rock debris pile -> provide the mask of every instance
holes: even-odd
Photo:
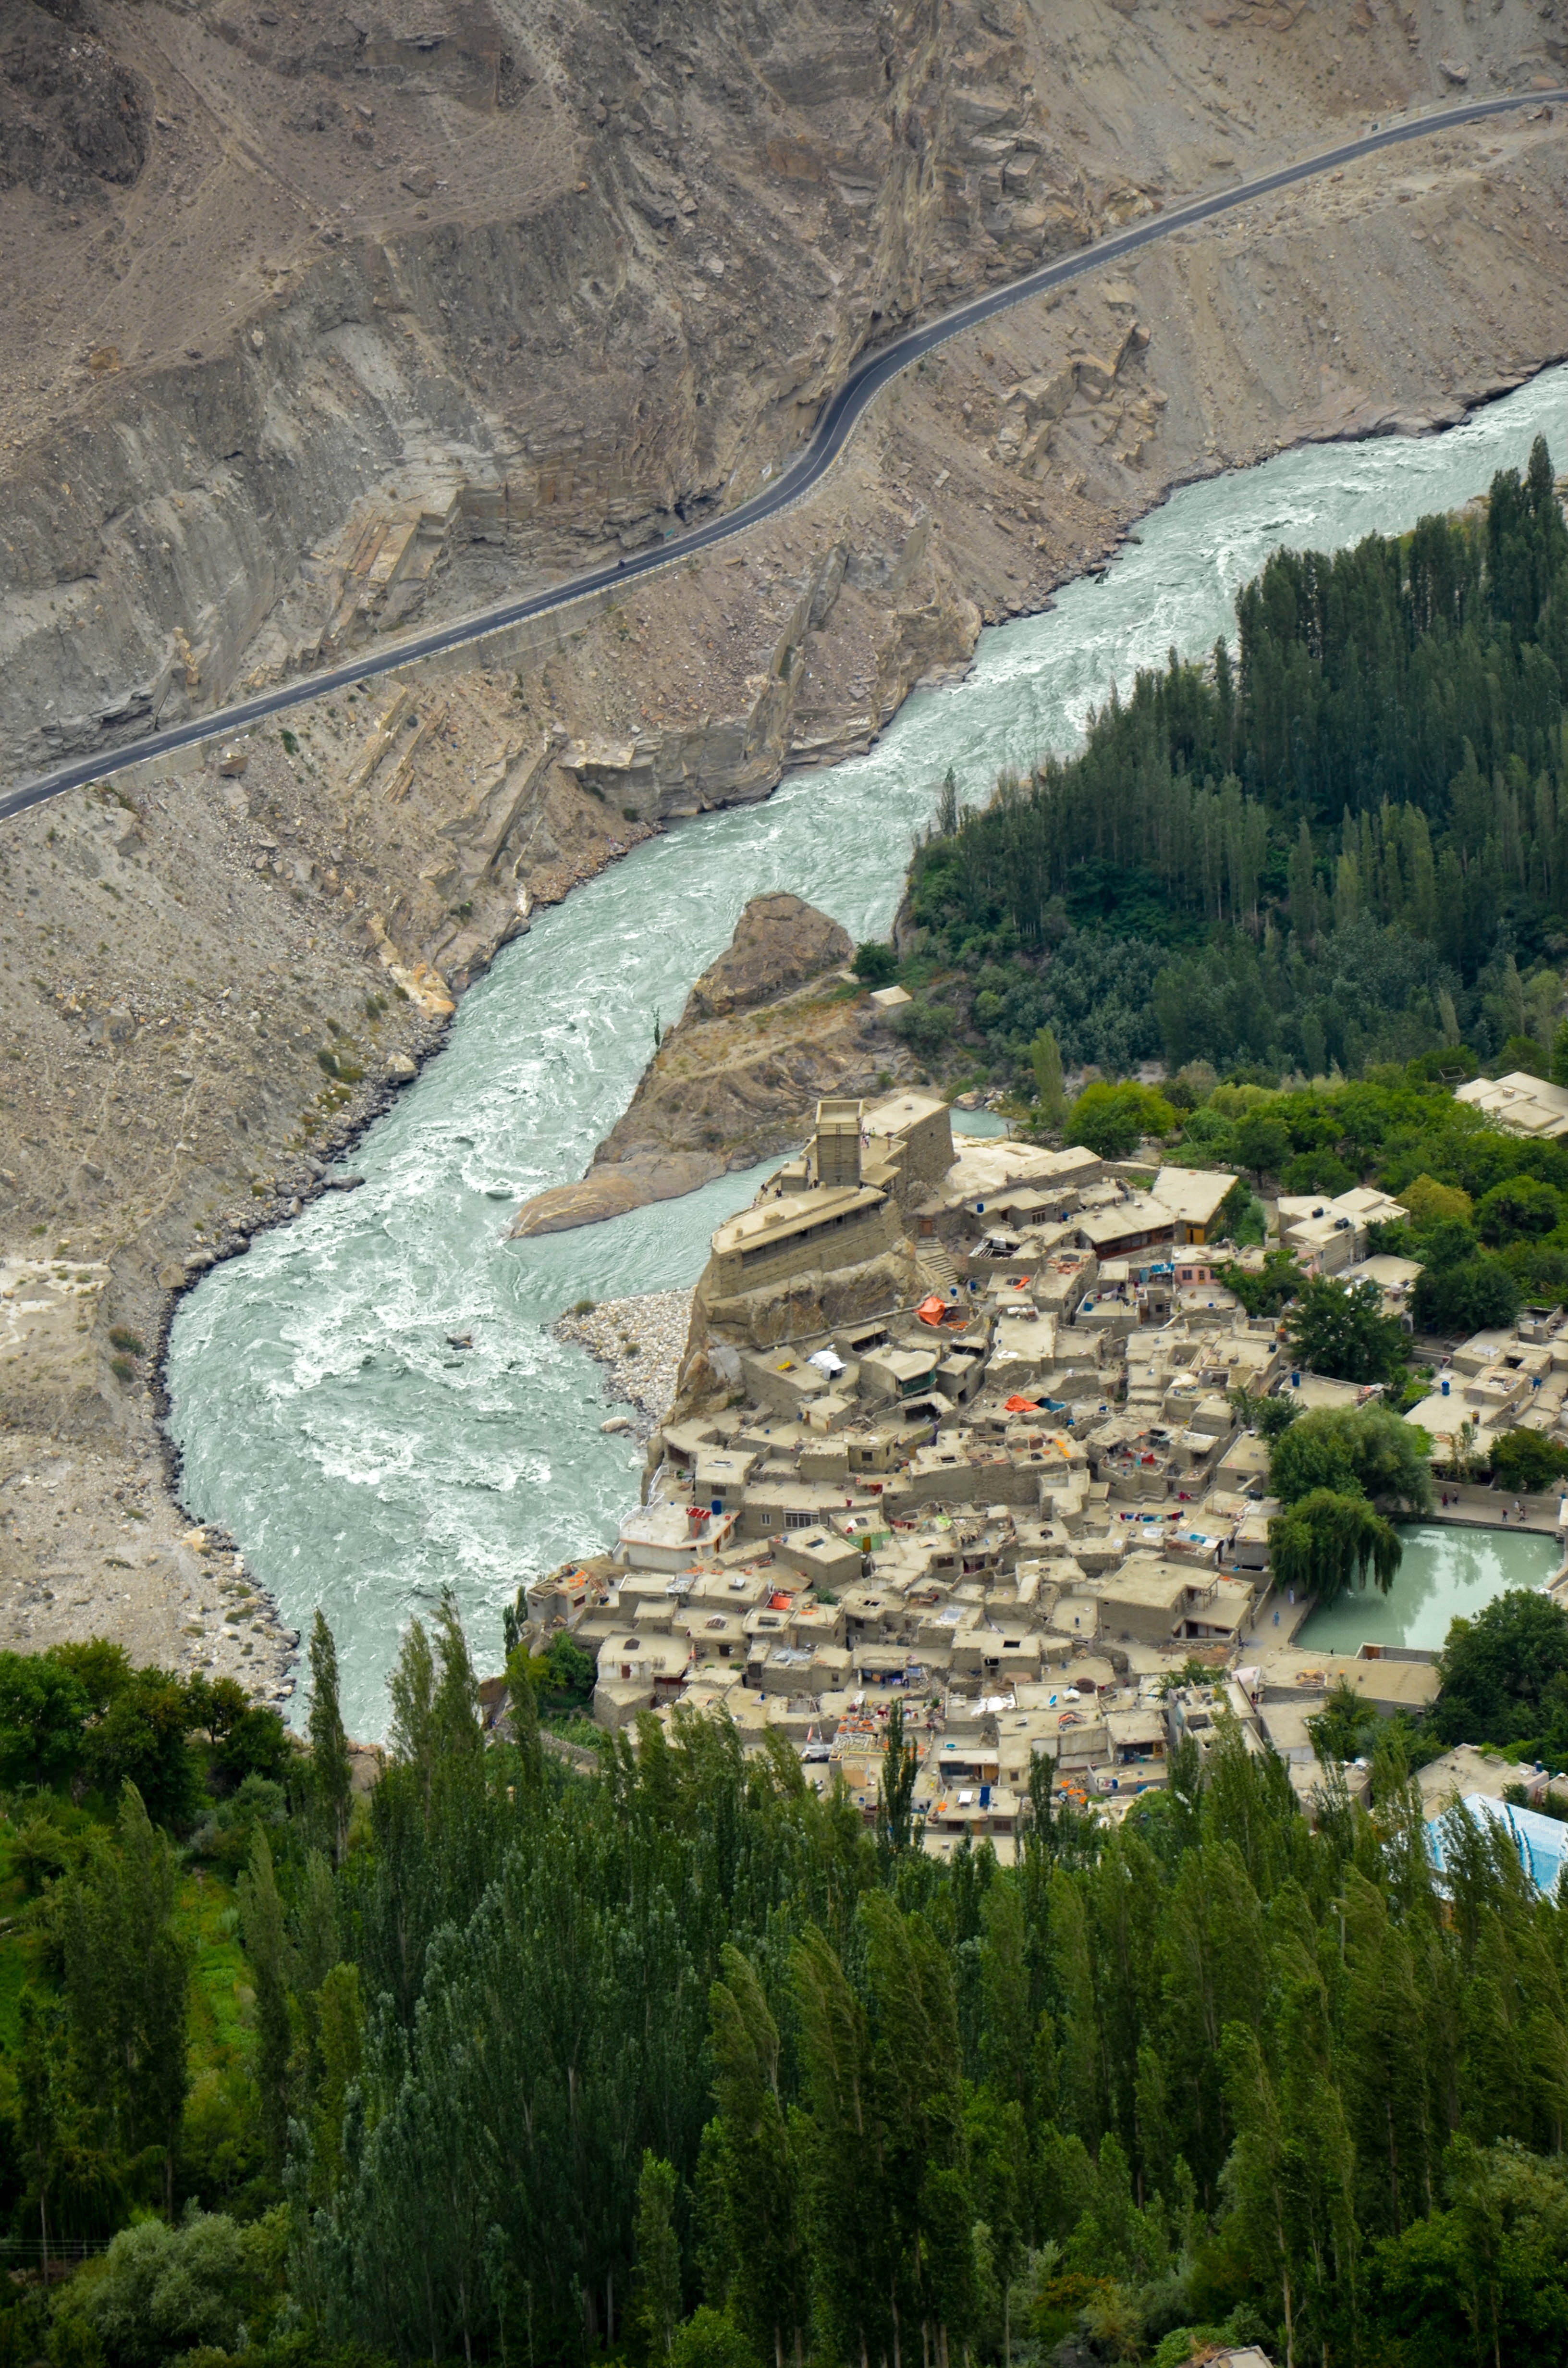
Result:
[[[562,1317],[552,1328],[555,1338],[577,1344],[606,1368],[605,1389],[607,1397],[630,1403],[653,1425],[664,1419],[673,1406],[688,1334],[693,1294],[690,1290],[676,1290],[608,1301]]]

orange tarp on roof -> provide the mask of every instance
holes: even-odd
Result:
[[[921,1302],[915,1312],[920,1321],[931,1326],[940,1326],[947,1314],[947,1303],[940,1295],[933,1293]]]

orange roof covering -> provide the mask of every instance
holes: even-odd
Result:
[[[940,1295],[933,1293],[921,1302],[915,1312],[920,1321],[931,1326],[939,1326],[943,1321],[947,1313],[947,1304]]]
[[[1022,1395],[1015,1395],[1005,1400],[1005,1410],[1010,1413],[1035,1412],[1040,1410],[1040,1403],[1029,1399]]]

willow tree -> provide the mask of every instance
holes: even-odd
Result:
[[[1364,1590],[1369,1575],[1381,1593],[1389,1592],[1403,1555],[1397,1530],[1363,1497],[1322,1487],[1313,1489],[1269,1522],[1271,1566],[1278,1583],[1314,1595],[1322,1604],[1333,1603],[1355,1587]]]

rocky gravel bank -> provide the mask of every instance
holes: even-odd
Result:
[[[565,1315],[551,1327],[555,1338],[579,1346],[606,1368],[606,1397],[630,1403],[643,1419],[629,1426],[642,1437],[667,1416],[676,1397],[677,1381],[687,1345],[693,1293],[687,1288],[603,1302],[583,1312]]]

